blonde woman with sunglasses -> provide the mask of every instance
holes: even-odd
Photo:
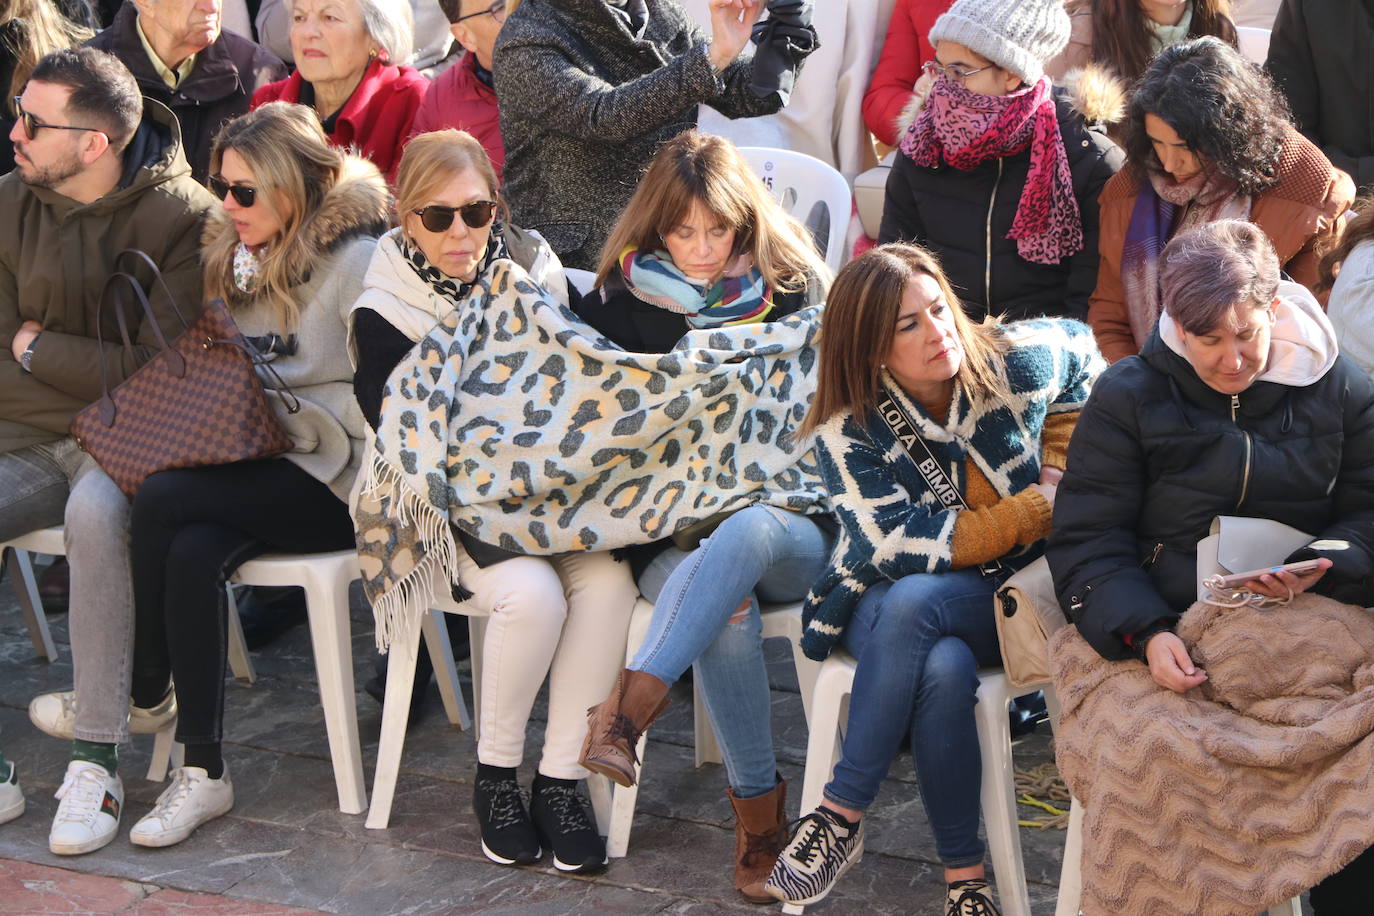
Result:
[[[628,622],[637,593],[628,568],[605,551],[537,557],[512,553],[459,532],[458,569],[469,602],[490,613],[483,649],[481,728],[473,800],[483,854],[500,865],[528,865],[550,851],[556,870],[586,874],[605,867],[606,849],[577,788],[588,772],[578,763],[587,708],[606,696],[623,661]],[[466,299],[499,259],[514,260],[564,305],[567,297],[562,265],[542,238],[503,223],[494,170],[480,143],[465,131],[445,130],[420,135],[408,143],[397,170],[397,227],[382,238],[366,277],[364,293],[354,307],[351,350],[356,360],[355,393],[367,421],[377,427],[386,379],[406,355],[456,304]],[[543,750],[527,808],[517,779],[533,702],[546,676],[551,681]]]

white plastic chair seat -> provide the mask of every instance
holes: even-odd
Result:
[[[1261,66],[1265,64],[1271,37],[1271,30],[1257,27],[1236,27],[1239,49],[1242,55],[1248,60]]]
[[[1013,688],[1000,669],[980,670],[975,712],[982,764],[981,803],[989,850],[1004,916],[1031,916],[1018,830],[1014,778],[1007,710],[1011,699],[1043,688],[1051,699],[1050,685]],[[820,666],[812,702],[807,758],[800,809],[805,814],[820,805],[824,787],[841,755],[840,739],[846,718],[857,662],[847,651],[837,650]],[[785,913],[802,913],[805,907],[790,904],[783,907]],[[1052,702],[1051,712],[1058,712]]]
[[[849,186],[842,174],[826,163],[814,157],[792,150],[757,147],[740,147],[740,151],[785,210],[805,224],[811,231],[823,258],[832,271],[838,271],[847,259],[844,242],[851,218],[853,199]]]

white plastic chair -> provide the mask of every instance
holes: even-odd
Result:
[[[594,289],[596,273],[592,271],[574,268],[564,268],[564,272],[567,279],[580,294],[585,295]]]
[[[810,699],[821,666],[804,655],[799,647],[802,628],[800,603],[766,606],[762,608],[763,638],[778,637],[787,638],[792,648],[805,714],[810,721]],[[636,784],[630,787],[614,786],[607,842],[608,855],[613,858],[626,856],[647,742],[647,734],[641,736],[637,749],[640,765],[636,768]],[[698,767],[707,762],[720,763],[722,759],[719,747],[698,688],[694,681],[694,729],[695,763]],[[626,665],[630,662],[645,638],[652,618],[653,605],[642,597],[637,603],[631,619],[627,648]]]
[[[1240,53],[1248,60],[1262,66],[1266,62],[1268,49],[1272,30],[1253,27],[1237,27],[1238,44]]]
[[[36,652],[50,663],[56,660],[57,654],[39,597],[30,552],[62,555],[65,551],[61,526],[29,533],[0,544],[0,552],[9,551],[8,563],[17,599]]]
[[[811,230],[818,249],[831,270],[837,272],[847,260],[844,243],[851,216],[853,199],[848,183],[838,171],[815,157],[790,150],[758,147],[740,147],[741,152],[785,210],[800,220]]]
[[[981,803],[989,850],[1004,916],[1031,916],[1018,830],[1013,764],[1007,710],[1013,698],[1044,688],[1048,697],[1052,696],[1048,685],[1013,688],[1000,669],[980,670],[975,712],[982,765]],[[800,809],[804,813],[815,809],[822,802],[824,786],[841,754],[840,737],[848,712],[848,704],[856,668],[856,660],[844,650],[836,650],[821,666],[813,694],[806,767]],[[805,907],[789,904],[783,907],[785,913],[802,913]]]

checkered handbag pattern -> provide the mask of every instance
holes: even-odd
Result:
[[[97,308],[123,308],[117,290],[132,290],[160,345],[159,353],[113,389],[109,389],[103,345],[101,349],[102,398],[75,414],[70,430],[80,448],[87,452],[131,500],[147,476],[160,470],[216,465],[273,456],[289,450],[293,445],[277,420],[257,373],[255,351],[241,336],[222,299],[214,299],[170,346],[161,334],[141,285],[131,274],[116,272],[108,279]]]

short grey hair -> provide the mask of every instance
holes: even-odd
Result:
[[[1246,220],[1219,220],[1180,234],[1170,241],[1161,255],[1160,284],[1163,310],[1189,334],[1204,335],[1216,330],[1233,306],[1249,302],[1256,308],[1267,308],[1274,299],[1280,279],[1280,267],[1273,245],[1263,230]]]
[[[400,66],[410,63],[413,56],[414,28],[412,11],[409,0],[357,0],[367,32],[385,54],[389,63]]]

